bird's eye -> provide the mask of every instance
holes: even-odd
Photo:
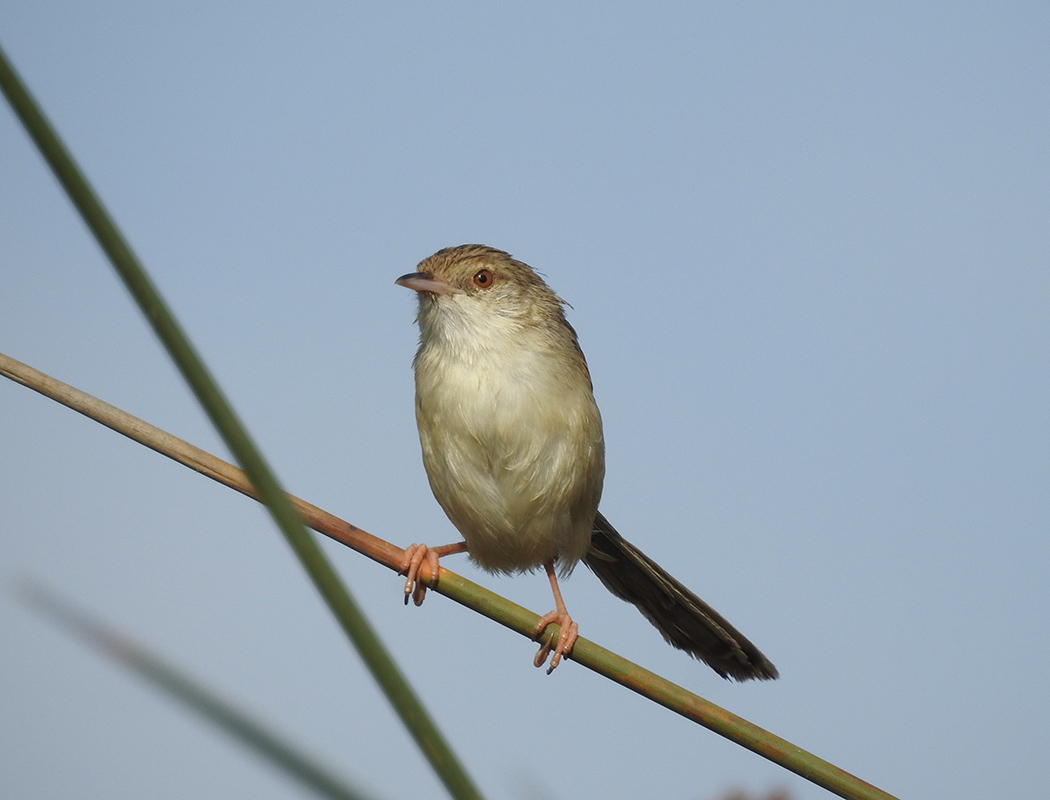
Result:
[[[493,284],[494,280],[494,276],[491,270],[487,269],[482,269],[475,273],[473,277],[473,282],[475,286],[481,289],[489,289]]]

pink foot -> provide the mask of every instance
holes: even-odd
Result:
[[[406,606],[410,595],[416,606],[420,606],[425,598],[427,587],[420,574],[422,565],[425,559],[429,567],[429,576],[432,586],[436,587],[439,577],[439,558],[445,556],[458,553],[467,552],[467,546],[465,542],[457,543],[430,548],[425,544],[412,544],[404,550],[399,572],[407,576],[404,590]]]
[[[534,636],[539,636],[549,623],[559,624],[560,632],[547,673],[549,675],[558,665],[563,657],[570,654],[578,637],[578,627],[568,613],[558,585],[553,559],[544,563],[544,567],[550,582],[557,608],[540,618],[535,629]],[[534,659],[534,666],[542,667],[551,651],[552,646],[549,640],[542,643]]]
[[[420,575],[420,568],[425,558],[430,568],[430,574],[436,585],[439,572],[439,555],[437,551],[431,549],[425,544],[413,544],[405,549],[400,572],[406,575],[406,581],[404,589],[405,596],[404,601],[407,606],[410,596],[417,607],[423,604],[427,588]]]
[[[559,625],[560,631],[547,673],[550,674],[559,664],[563,656],[570,654],[578,636],[578,626],[564,609],[554,610],[540,618],[535,629],[535,635],[538,636],[543,633],[547,625],[553,623]],[[534,665],[538,668],[544,665],[552,649],[552,644],[550,640],[546,640],[542,644],[534,659]]]

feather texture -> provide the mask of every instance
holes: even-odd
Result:
[[[723,677],[739,680],[778,678],[777,669],[753,644],[712,608],[633,545],[626,541],[599,512],[595,518],[590,547],[583,561],[612,594],[634,605],[660,632],[668,643],[702,661]]]
[[[621,536],[597,510],[604,477],[604,444],[601,418],[593,396],[590,375],[575,332],[564,317],[563,302],[531,268],[502,251],[478,244],[441,249],[397,282],[419,293],[420,345],[415,358],[416,413],[424,464],[435,498],[463,536],[472,561],[491,572],[526,572],[543,566],[551,577],[558,605],[557,622],[564,627],[571,622],[554,581],[554,564],[564,576],[581,558],[613,594],[635,605],[672,645],[705,662],[721,676],[740,680],[777,678],[775,667],[719,614]],[[560,641],[551,668],[570,648],[574,635]]]

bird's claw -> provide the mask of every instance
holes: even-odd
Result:
[[[400,572],[406,575],[406,581],[404,589],[405,598],[404,602],[407,606],[410,596],[416,606],[421,606],[425,598],[427,587],[420,574],[420,567],[425,559],[430,567],[430,577],[436,586],[439,572],[439,557],[437,552],[430,550],[426,544],[413,544],[405,549]]]
[[[538,668],[542,667],[553,649],[554,653],[547,671],[548,676],[560,664],[562,657],[570,655],[578,635],[578,626],[565,611],[552,611],[540,618],[535,628],[534,635],[538,636],[542,634],[548,624],[554,623],[558,625],[560,629],[556,646],[552,646],[552,639],[543,640],[534,659],[534,665]]]

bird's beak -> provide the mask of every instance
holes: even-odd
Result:
[[[460,293],[458,289],[431,273],[421,272],[416,272],[403,275],[394,282],[399,285],[421,293],[429,293],[435,295],[452,295]]]

